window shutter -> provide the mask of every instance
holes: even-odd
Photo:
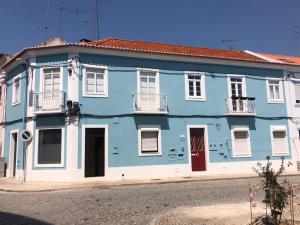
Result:
[[[294,85],[295,97],[295,99],[296,103],[300,103],[300,83],[298,83]]]
[[[158,152],[158,131],[142,131],[141,134],[141,145],[142,152]]]
[[[288,151],[286,144],[286,131],[280,130],[276,131],[273,131],[273,152],[274,154],[278,154],[287,153]]]
[[[234,151],[236,155],[247,155],[249,154],[248,143],[248,135],[249,137],[248,131],[234,131]]]

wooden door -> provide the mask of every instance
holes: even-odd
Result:
[[[191,157],[192,171],[206,171],[206,160],[204,132],[204,128],[191,128],[190,131],[190,147]]]

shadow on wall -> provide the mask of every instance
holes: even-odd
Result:
[[[169,130],[169,122],[167,117],[161,116],[157,115],[159,116],[134,116],[134,119],[136,127],[138,130],[138,126],[141,125],[160,125],[162,130]]]
[[[239,116],[241,117],[235,116],[231,116],[233,117],[227,117],[227,122],[230,130],[231,126],[240,126],[238,125],[244,126],[248,126],[250,130],[256,130],[255,117],[251,117]]]
[[[52,224],[43,221],[28,217],[11,213],[4,212],[0,212],[0,225],[50,225]]]

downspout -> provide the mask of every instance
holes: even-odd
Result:
[[[28,78],[29,72],[27,71],[31,68],[28,66],[28,62],[24,63],[23,65],[25,69],[25,80],[24,97],[24,113],[22,121],[23,123],[23,130],[27,129],[26,128],[27,109],[28,87]],[[23,182],[27,181],[26,180],[26,163],[27,159],[26,155],[27,153],[26,149],[27,145],[25,141],[22,141],[23,149]]]

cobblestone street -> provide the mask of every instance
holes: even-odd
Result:
[[[101,224],[119,225],[149,224],[156,216],[182,206],[193,206],[210,205],[218,203],[233,203],[244,202],[248,200],[248,185],[259,182],[259,179],[238,179],[232,180],[204,181],[162,184],[126,186],[107,188],[90,188],[73,190],[35,193],[0,193],[0,224],[10,225],[17,224]],[[300,183],[300,176],[286,178],[293,183]]]

